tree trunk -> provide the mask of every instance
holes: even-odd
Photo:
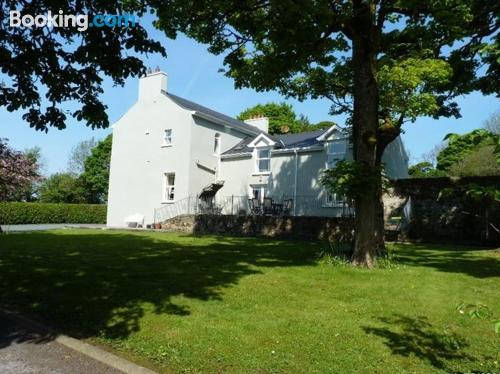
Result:
[[[374,10],[370,3],[365,1],[354,1],[353,4],[355,16],[353,22],[353,53],[352,57],[353,65],[354,97],[353,130],[354,159],[373,173],[377,173],[377,156],[376,152],[377,140],[376,136],[378,125],[378,86],[376,78],[376,51],[377,47],[375,26],[373,22]],[[380,236],[377,217],[377,212],[380,212],[380,206],[378,188],[369,188],[367,192],[357,198],[355,202],[355,240],[353,253],[351,261],[354,266],[365,266],[370,268],[374,266],[378,248],[380,244]]]

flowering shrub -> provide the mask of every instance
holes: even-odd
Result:
[[[41,179],[41,177],[38,172],[38,166],[35,160],[31,159],[21,152],[16,151],[9,147],[7,143],[7,139],[0,138],[0,201],[16,200],[20,190],[25,190],[35,182]]]

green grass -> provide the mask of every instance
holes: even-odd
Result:
[[[0,236],[0,302],[58,327],[62,331],[107,347],[154,369],[166,372],[250,372],[341,373],[434,372],[500,372],[500,337],[494,333],[494,319],[500,319],[500,251],[436,245],[392,245],[394,260],[373,271],[352,268],[332,258],[318,258],[318,253],[326,248],[325,244],[309,242],[292,242],[247,238],[207,237],[198,238],[175,234],[85,230],[63,230],[39,233],[5,234]],[[456,310],[460,303],[486,305],[487,314],[482,318],[473,318]]]

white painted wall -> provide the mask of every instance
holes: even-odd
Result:
[[[176,198],[188,195],[190,148],[190,134],[193,120],[190,112],[181,108],[161,93],[162,77],[157,75],[158,81],[148,81],[148,89],[157,90],[155,95],[150,93],[140,96],[138,100],[130,109],[113,127],[113,139],[110,174],[107,221],[108,226],[125,226],[124,220],[127,216],[138,213],[144,215],[146,225],[153,222],[154,209],[162,204],[164,186],[163,181],[163,173],[168,172],[176,172]],[[172,129],[172,147],[162,147],[164,129]]]
[[[225,126],[213,123],[201,118],[194,117],[194,124],[191,131],[190,150],[190,174],[189,195],[194,196],[200,193],[202,188],[213,182],[217,179],[221,180],[220,165],[220,155],[234,146],[247,136]],[[214,154],[214,139],[217,132],[220,136],[220,154]],[[217,170],[217,174],[210,173],[204,168],[197,164],[197,160],[202,165]],[[225,186],[221,190],[221,194],[224,194]]]

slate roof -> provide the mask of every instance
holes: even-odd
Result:
[[[308,147],[321,144],[315,139],[327,130],[315,130],[317,131],[299,133],[278,135],[267,135],[278,144],[276,144],[276,149],[290,149]],[[247,137],[234,146],[234,147],[223,153],[223,155],[227,155],[252,152],[252,148],[248,147],[255,137]]]
[[[208,108],[194,102],[188,100],[167,92],[162,92],[177,104],[184,108],[192,111],[196,111],[213,117],[237,127],[242,127],[258,133],[262,132],[261,130],[254,126],[249,125],[244,122],[231,117]]]
[[[292,134],[273,135],[265,134],[267,136],[277,143],[275,147],[277,149],[290,149],[308,147],[321,144],[315,139],[327,131],[326,130],[318,130],[314,131]],[[191,101],[167,92],[163,91],[164,94],[177,104],[186,109],[202,113],[228,123],[236,127],[242,127],[258,133],[263,133],[263,131],[256,127],[249,125],[244,122],[231,117],[213,110]],[[226,155],[252,152],[252,148],[248,147],[248,143],[249,145],[256,136],[248,136],[241,141],[232,148],[222,154]]]

